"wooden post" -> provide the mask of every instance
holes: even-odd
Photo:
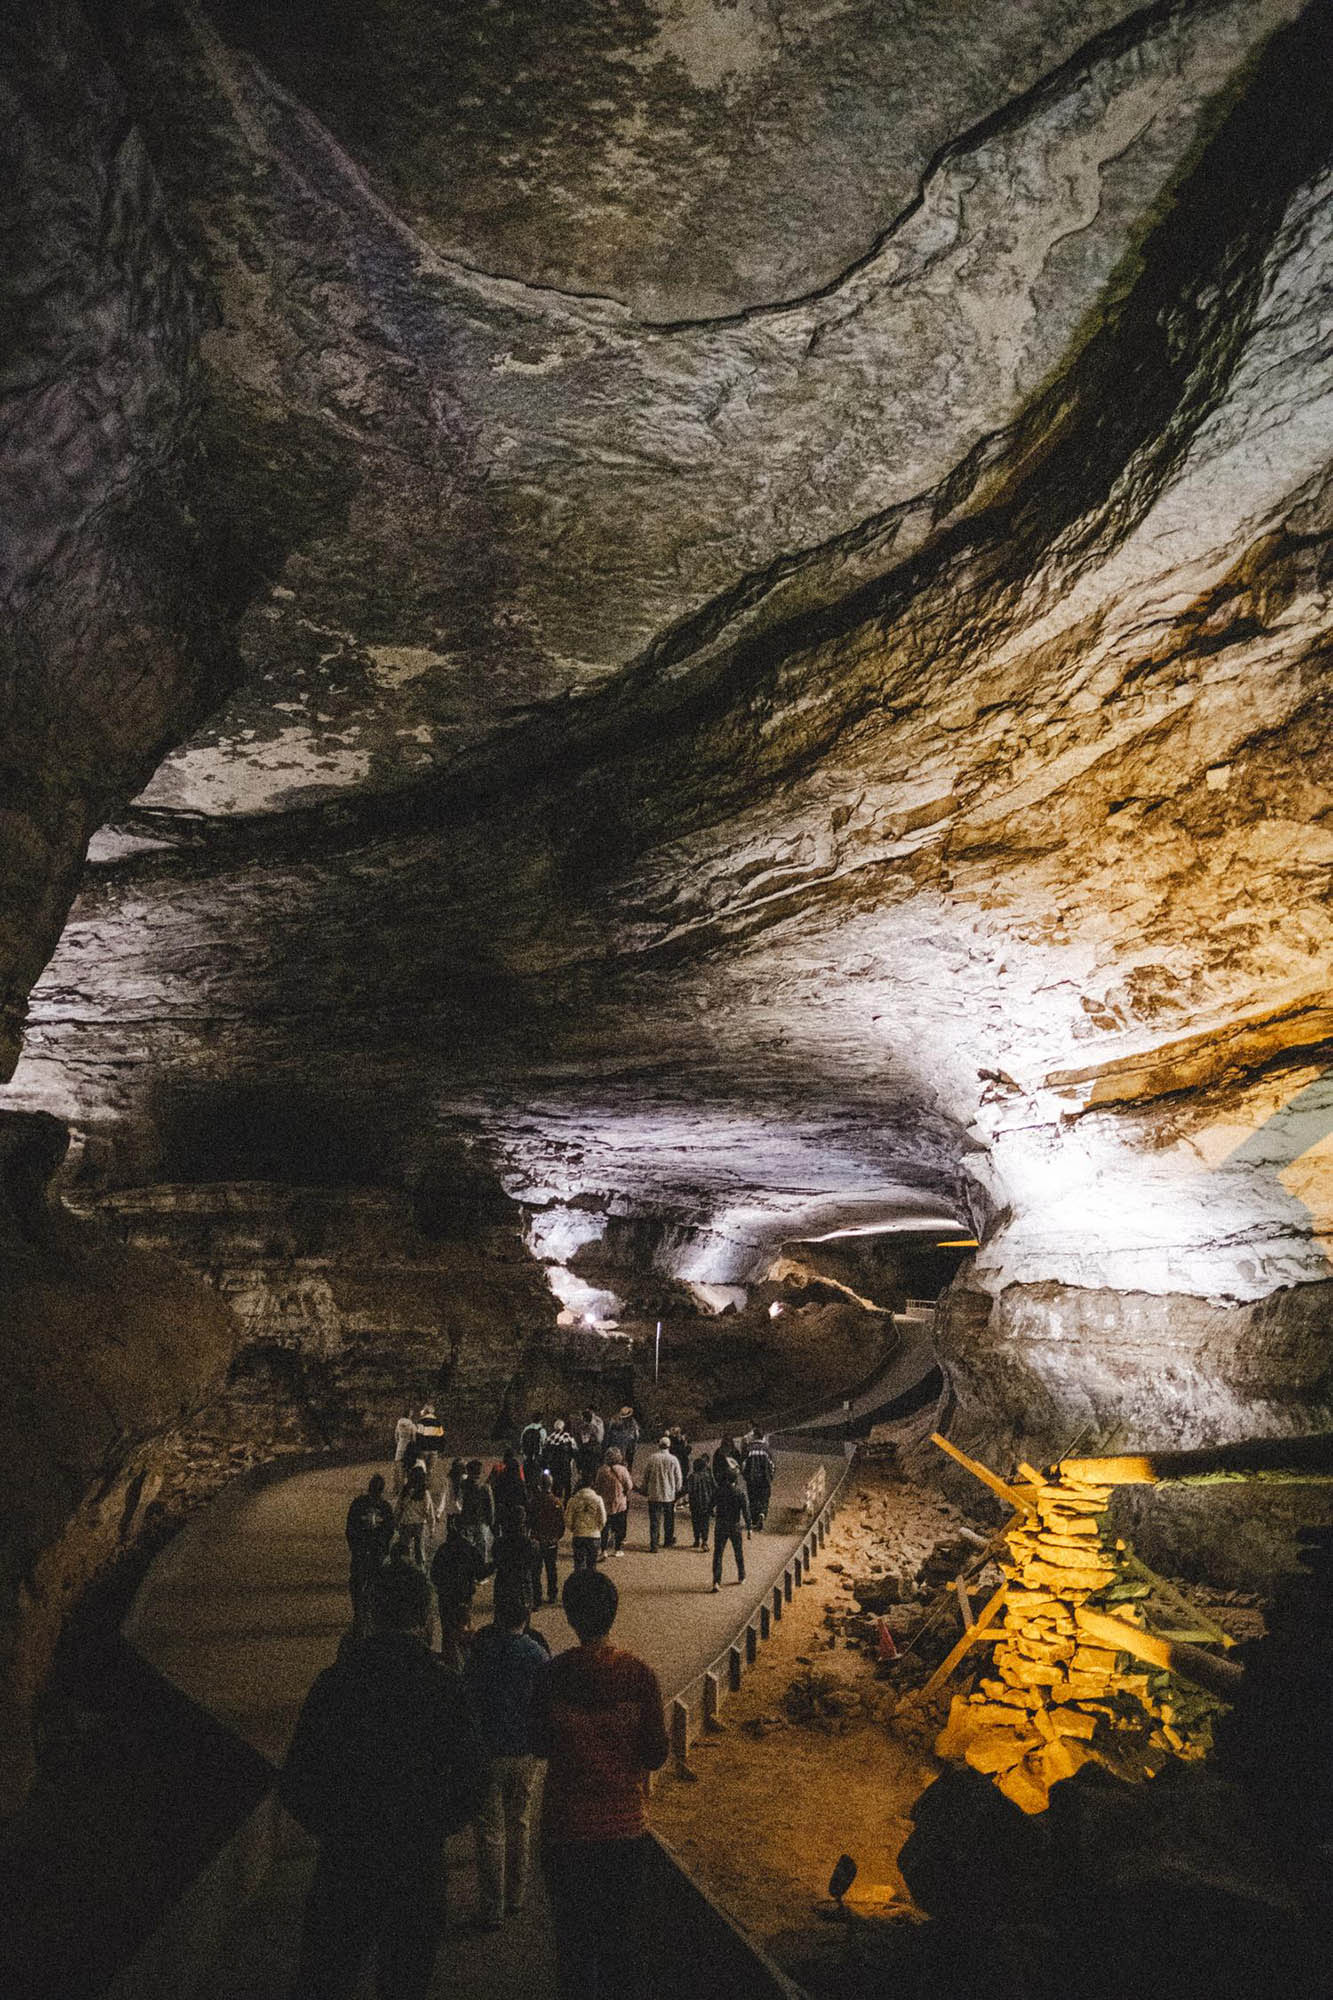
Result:
[[[961,1613],[964,1631],[971,1631],[975,1621],[966,1584],[961,1573],[954,1579],[954,1587]]]
[[[965,1454],[938,1433],[932,1433],[930,1441],[947,1454],[989,1488],[1012,1509],[1032,1516],[1037,1512],[1035,1496],[1012,1486],[993,1473],[985,1466]]]
[[[758,1643],[758,1636],[755,1624],[752,1620],[745,1629],[744,1644],[746,1665],[753,1665],[757,1657]]]
[[[1055,1468],[1061,1477],[1095,1485],[1182,1483],[1216,1483],[1230,1480],[1325,1483],[1333,1478],[1333,1433],[1321,1433],[1301,1438],[1268,1438],[1187,1450],[1093,1458],[1065,1458]]]
[[[1145,1663],[1167,1669],[1228,1700],[1232,1700],[1245,1672],[1240,1663],[1207,1653],[1192,1645],[1169,1641],[1114,1616],[1078,1606],[1074,1614],[1079,1633],[1085,1633],[1102,1647],[1114,1647]]]
[[[923,1702],[946,1680],[971,1646],[980,1640],[998,1614],[1006,1599],[1007,1585],[1001,1585],[968,1629],[920,1690],[915,1698],[916,1702]]]
[[[741,1684],[743,1668],[743,1657],[741,1649],[738,1645],[732,1645],[729,1650],[728,1662],[729,1666],[729,1683],[732,1693],[739,1691]]]
[[[783,1573],[782,1584],[782,1595],[785,1602],[789,1604],[792,1600],[792,1566],[790,1562]]]
[[[703,1686],[703,1709],[705,1730],[711,1732],[720,1732],[723,1726],[720,1719],[721,1695],[721,1685],[718,1675],[711,1671],[705,1672]]]
[[[759,1615],[759,1634],[761,1641],[767,1642],[770,1638],[772,1621],[770,1605],[766,1602],[760,1604]]]
[[[772,1591],[772,1617],[775,1622],[780,1622],[783,1616],[784,1606],[784,1592],[781,1584],[774,1584]]]
[[[694,1775],[690,1770],[688,1762],[689,1734],[689,1712],[687,1704],[677,1697],[671,1702],[670,1719],[670,1740],[676,1774],[679,1778],[688,1779]]]
[[[799,1550],[792,1556],[791,1567],[794,1587],[799,1588],[803,1582],[803,1557]]]

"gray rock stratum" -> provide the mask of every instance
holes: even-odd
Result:
[[[500,1192],[567,1313],[615,1313],[602,1243],[632,1223],[666,1281],[734,1289],[764,1275],[782,1243],[843,1229],[966,1225],[982,1239],[942,1318],[963,1436],[1036,1451],[1120,1428],[1144,1445],[1328,1421],[1332,1086],[1328,590],[1333,461],[1333,7],[1320,0],[1197,0],[1156,6],[685,0],[435,8],[390,0],[302,15],[255,1],[78,8],[43,0],[8,34],[16,319],[0,406],[12,463],[4,585],[8,795],[0,803],[0,972],[12,1035],[32,1005],[7,1105],[69,1123],[68,1188],[256,1304],[270,1259],[237,1276],[235,1214],[281,1210],[284,1185],[348,1189],[349,1216],[465,1173]]]

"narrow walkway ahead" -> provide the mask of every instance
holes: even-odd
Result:
[[[161,1673],[276,1764],[281,1762],[304,1696],[316,1674],[332,1660],[350,1616],[343,1524],[347,1506],[377,1466],[319,1468],[256,1491],[225,1496],[188,1526],[150,1570],[126,1627],[127,1638]],[[781,1453],[768,1529],[746,1543],[746,1584],[732,1584],[730,1553],[721,1593],[710,1593],[711,1560],[688,1546],[688,1516],[680,1510],[687,1545],[649,1555],[646,1514],[641,1501],[633,1509],[626,1554],[609,1568],[622,1596],[615,1640],[652,1661],[668,1699],[718,1656],[781,1572],[802,1537],[804,1518],[796,1513],[811,1471],[824,1462],[831,1481],[842,1470],[842,1457]],[[552,1991],[550,1942],[539,1884],[529,1911],[494,1935],[468,1929],[475,1906],[471,1840],[465,1833],[449,1842],[451,1929],[440,1959],[431,2000],[539,2000]],[[276,2000],[288,1992],[312,1849],[303,1841],[256,1895],[218,1955],[216,1975],[201,2000]],[[559,1607],[544,1607],[533,1620],[557,1652],[573,1642]],[[478,1593],[477,1621],[485,1622],[488,1586]]]

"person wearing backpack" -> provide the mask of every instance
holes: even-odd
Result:
[[[373,1960],[379,2000],[426,2000],[445,1920],[444,1840],[474,1819],[485,1794],[490,1766],[471,1704],[458,1678],[427,1649],[431,1587],[414,1565],[394,1564],[377,1574],[371,1589],[372,1633],[346,1645],[338,1661],[318,1675],[303,1705],[278,1784],[282,1804],[318,1843],[318,1855],[306,1906],[293,2000],[351,2000],[368,1962]]]

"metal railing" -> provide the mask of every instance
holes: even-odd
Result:
[[[807,1481],[803,1506],[808,1522],[799,1544],[763,1597],[729,1642],[705,1669],[681,1689],[669,1703],[669,1730],[676,1775],[690,1777],[688,1750],[701,1731],[719,1728],[724,1692],[738,1692],[746,1667],[754,1664],[760,1644],[767,1640],[807,1578],[809,1568],[827,1538],[827,1532],[852,1469],[852,1460],[846,1459],[829,1489],[827,1468],[822,1461]]]

